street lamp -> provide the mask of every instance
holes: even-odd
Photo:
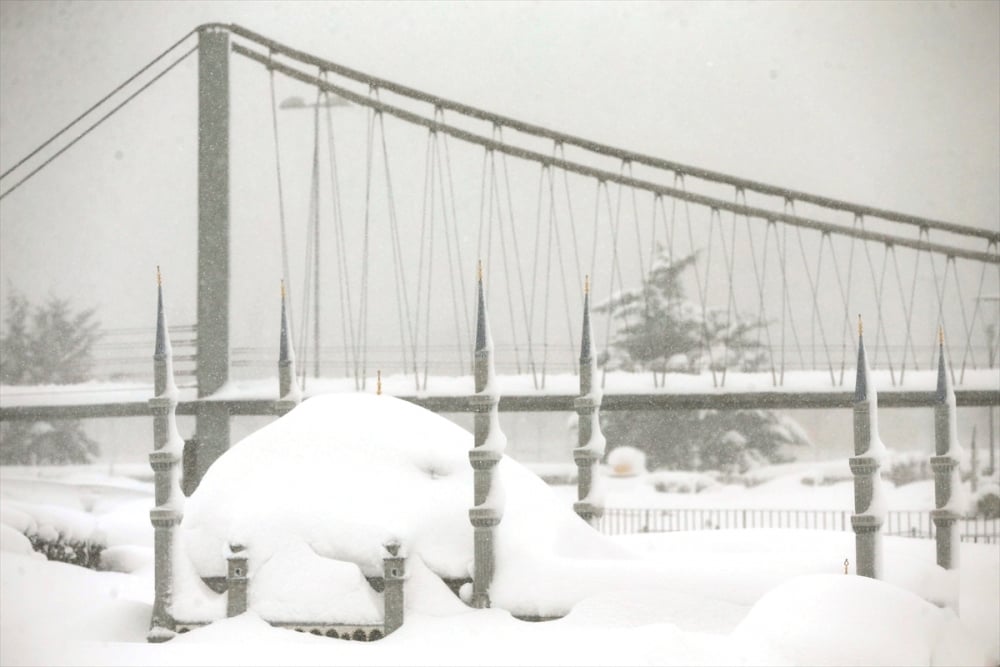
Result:
[[[988,349],[988,366],[991,370],[996,366],[997,334],[997,320],[1000,320],[1000,295],[976,296],[976,302],[992,302],[997,308],[997,317],[985,324],[985,331]],[[983,471],[988,475],[993,475],[996,469],[994,407],[988,405],[988,427],[989,465],[988,471]]]
[[[332,93],[328,93],[323,96],[323,100],[318,103],[308,103],[300,96],[291,96],[284,99],[279,105],[279,109],[295,109],[314,108],[318,107],[322,108],[344,106],[354,106],[351,102]]]
[[[314,150],[314,169],[318,169],[318,151],[319,117],[318,110],[322,108],[345,107],[354,106],[351,102],[332,93],[323,93],[316,102],[308,103],[300,96],[291,96],[284,99],[279,105],[281,110],[315,109],[314,128],[316,139]],[[313,253],[314,324],[314,376],[318,378],[320,374],[320,336],[319,259],[320,255],[319,248],[319,211],[317,195],[314,224]],[[314,173],[314,177],[318,194],[318,173]]]

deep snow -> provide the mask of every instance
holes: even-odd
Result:
[[[193,574],[220,574],[227,541],[243,541],[251,551],[251,611],[156,645],[145,644],[152,599],[151,484],[84,469],[3,469],[0,583],[0,663],[13,664],[873,664],[996,665],[1000,657],[1000,547],[962,543],[959,579],[935,566],[932,540],[885,537],[885,582],[843,575],[842,562],[855,554],[852,533],[811,530],[720,530],[604,537],[572,514],[573,487],[550,487],[508,457],[498,467],[508,493],[499,535],[493,610],[473,610],[460,603],[438,577],[467,574],[471,555],[471,529],[466,512],[471,503],[470,434],[450,422],[387,395],[315,398],[230,449],[187,502],[181,531]],[[804,485],[802,480],[846,473],[846,461],[774,467],[768,480],[753,488],[714,484],[696,494],[655,492],[656,473],[607,478],[608,503],[619,506],[730,507],[851,508],[850,482]],[[262,619],[348,614],[377,621],[382,604],[360,575],[377,573],[379,546],[389,536],[409,546],[404,628],[383,641],[365,644],[308,636],[268,626]],[[28,550],[23,534],[48,531],[106,543],[103,573],[50,561]],[[923,482],[917,492],[886,485],[887,506],[929,510],[933,490]],[[510,613],[567,614],[559,620],[533,624],[513,618]],[[210,616],[221,615],[223,597],[216,596]],[[957,611],[944,606],[960,586]]]

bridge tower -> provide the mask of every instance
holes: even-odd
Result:
[[[229,324],[230,232],[229,209],[230,199],[229,174],[229,31],[222,26],[204,26],[199,30],[198,151],[198,239],[197,348],[196,352],[198,397],[204,398],[218,391],[229,379]],[[196,411],[195,483],[201,479],[213,461],[228,448],[230,440],[230,416],[225,406],[202,401]]]

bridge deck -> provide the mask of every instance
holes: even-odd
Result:
[[[729,373],[723,386],[713,386],[712,375],[667,374],[664,387],[653,387],[652,374],[608,373],[602,403],[603,410],[768,409],[821,409],[850,408],[853,400],[853,370],[849,370],[842,385],[833,385],[828,372],[786,372],[782,386],[775,386],[770,373]],[[0,420],[34,420],[148,416],[152,385],[143,383],[90,383],[75,385],[53,386],[0,386]],[[578,379],[573,374],[547,375],[543,388],[536,388],[536,379],[529,375],[498,376],[501,411],[571,411],[578,392]],[[271,415],[277,391],[276,379],[257,379],[231,382],[210,397],[197,399],[195,387],[182,388],[177,415],[194,415],[200,402],[225,403],[231,415]],[[471,377],[429,377],[426,390],[417,390],[413,375],[384,377],[383,392],[439,412],[470,412]],[[873,372],[881,408],[926,407],[933,405],[937,371],[907,371],[903,385],[886,370]],[[1000,372],[996,369],[966,370],[955,390],[958,407],[1000,406]],[[353,378],[307,378],[305,395],[356,391]],[[365,391],[374,391],[374,379],[368,379]],[[722,382],[721,374],[717,374],[716,383]]]

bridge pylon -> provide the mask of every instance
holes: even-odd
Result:
[[[229,63],[230,35],[228,30],[214,26],[204,26],[199,30],[198,55],[199,59],[198,110],[198,195],[197,380],[199,399],[204,399],[219,390],[229,380],[229,315],[230,246],[229,123]],[[213,461],[226,451],[230,442],[230,414],[225,406],[201,401],[196,412],[196,430],[197,448],[195,452],[196,477],[199,481]]]

